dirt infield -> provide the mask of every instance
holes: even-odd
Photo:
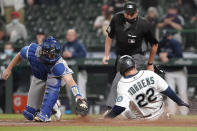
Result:
[[[26,121],[28,120],[0,120],[0,126],[39,126],[155,126],[160,127],[158,126],[171,127],[197,127],[197,119],[170,119],[166,120],[150,121],[140,121],[122,120],[103,120],[95,118],[76,118],[78,119],[67,120],[63,120],[55,122],[55,121],[45,123]]]

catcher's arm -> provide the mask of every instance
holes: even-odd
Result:
[[[76,99],[76,113],[82,115],[80,116],[84,116],[87,115],[88,111],[88,106],[87,101],[83,98],[82,97],[79,91],[79,89],[76,83],[73,79],[72,75],[70,74],[63,77],[64,80],[71,89],[72,92]]]
[[[12,70],[17,64],[21,62],[22,58],[20,55],[20,53],[18,53],[12,60],[9,64],[6,70],[3,72],[2,77],[3,80],[7,80],[10,75]]]

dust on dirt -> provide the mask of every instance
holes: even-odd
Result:
[[[111,120],[107,119],[102,119],[87,117],[83,117],[85,118],[79,118],[67,120],[55,121],[48,122],[46,123],[29,121],[25,120],[0,120],[0,126],[151,126],[157,126],[180,127],[197,127],[197,119],[180,119],[176,118],[159,120],[155,121],[143,121],[137,120],[139,121],[133,120],[125,120],[115,119]]]

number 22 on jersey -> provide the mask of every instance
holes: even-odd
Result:
[[[135,99],[136,100],[139,107],[143,107],[156,100],[157,98],[158,97],[154,96],[155,94],[154,90],[151,88],[149,88],[144,95],[143,93],[142,93],[136,96]]]

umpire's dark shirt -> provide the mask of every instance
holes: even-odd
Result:
[[[111,21],[111,22],[108,28],[107,27],[108,36],[112,39],[116,39],[117,47],[117,51],[118,55],[127,55],[142,54],[142,42],[144,38],[145,40],[145,41],[150,43],[152,47],[153,44],[157,44],[158,42],[153,36],[150,30],[148,22],[143,18],[139,16],[133,21],[132,22],[128,22],[125,18],[123,12],[118,12],[120,13],[115,14]]]

